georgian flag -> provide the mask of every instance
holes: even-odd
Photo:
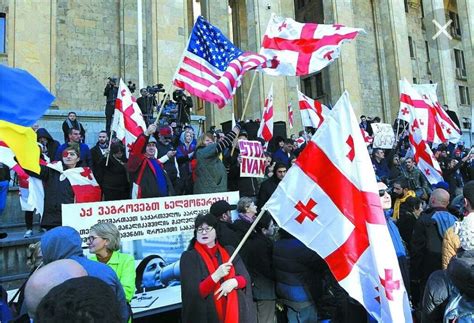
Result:
[[[121,78],[120,80],[120,84],[115,104],[115,109],[113,121],[110,129],[116,133],[116,137],[124,143],[127,157],[129,156],[129,151],[131,146],[136,140],[138,136],[146,130],[146,126],[140,109],[135,99],[128,88]]]
[[[459,129],[442,108],[439,103],[436,96],[436,84],[411,85],[407,80],[400,80],[400,109],[398,118],[409,123],[416,120],[420,129],[420,134],[422,139],[428,142],[437,143],[442,143],[449,141],[455,143],[459,141],[461,134]]]
[[[55,170],[62,174],[60,176],[60,181],[68,180],[70,183],[75,196],[75,200],[74,203],[78,203],[93,202],[101,201],[102,195],[101,189],[94,176],[91,169],[88,167],[78,167],[64,170],[62,162],[54,162],[46,165],[48,167]]]
[[[276,60],[279,64],[274,68],[270,69],[268,68],[264,69],[265,73],[272,75],[281,75],[294,76],[307,75],[319,71],[331,63],[339,57],[340,53],[340,48],[343,42],[353,40],[364,29],[346,27],[339,24],[329,25],[309,23],[299,23],[290,18],[280,17],[272,14],[265,33],[260,50],[260,54],[270,59]]]
[[[287,107],[288,111],[288,120],[290,129],[293,129],[294,121],[294,115],[293,111],[292,104],[293,103],[289,102]]]
[[[272,139],[273,135],[273,118],[274,114],[273,103],[273,84],[272,84],[269,91],[266,100],[265,98],[263,113],[261,121],[260,126],[257,133],[257,137],[263,138],[267,144]]]
[[[404,286],[396,255],[381,206],[375,175],[358,123],[351,106],[348,93],[346,91],[341,97],[316,133],[308,143],[264,207],[271,213],[279,225],[321,256],[325,260],[337,281],[353,298],[360,302],[371,315],[379,322],[412,322],[409,300]]]
[[[305,127],[312,127],[316,129],[321,125],[324,120],[325,116],[329,113],[330,109],[324,105],[319,102],[308,97],[304,94],[298,90],[298,101],[302,119],[302,125]]]

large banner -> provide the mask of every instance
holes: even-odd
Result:
[[[265,160],[266,160],[263,149],[262,144],[258,141],[239,140],[240,158],[241,158],[240,167],[240,177],[264,177],[265,173]]]
[[[373,145],[372,143],[373,148],[392,149],[395,142],[395,135],[392,127],[390,124],[378,123],[372,123],[371,125],[373,132]]]
[[[239,197],[239,192],[221,192],[223,193],[179,196],[133,200],[126,200],[62,205],[63,225],[75,228],[80,234],[85,248],[87,239],[90,234],[89,230],[92,225],[102,222],[110,222],[115,224],[120,231],[122,244],[121,252],[133,255],[136,262],[136,296],[131,303],[134,314],[147,315],[148,312],[164,311],[180,303],[179,259],[188,246],[193,236],[194,220],[197,215],[204,212],[208,212],[211,205],[218,200],[225,200],[230,204],[237,204]]]

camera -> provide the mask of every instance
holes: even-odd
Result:
[[[190,115],[191,109],[193,106],[193,102],[191,97],[186,95],[183,90],[179,89],[178,89],[173,92],[173,99],[176,103],[178,109],[178,113],[177,120],[182,124],[188,124],[190,121]]]
[[[150,86],[147,86],[146,91],[151,95],[155,95],[157,93],[161,92],[165,92],[164,87],[163,89],[163,84],[159,83],[158,84]]]
[[[128,81],[127,86],[132,94],[133,93],[134,93],[136,89],[136,84],[134,83],[131,82],[133,81]]]
[[[116,85],[117,83],[117,78],[113,77],[109,77],[106,79],[108,79],[110,84],[112,85]]]

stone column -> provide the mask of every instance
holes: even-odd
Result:
[[[450,41],[446,35],[441,34],[433,41],[432,36],[436,34],[438,30],[432,21],[434,18],[442,27],[447,23],[445,8],[443,0],[425,0],[423,2],[425,17],[426,34],[428,35],[428,42],[430,47],[433,82],[438,84],[437,92],[439,101],[448,105],[456,111],[457,103],[456,94],[458,91],[455,85],[455,67],[453,59],[454,55],[453,50],[450,46]],[[449,28],[446,29],[449,33]]]
[[[458,0],[457,3],[461,26],[462,34],[462,42],[464,53],[468,86],[469,86],[471,102],[471,107],[470,111],[458,111],[458,115],[461,119],[459,120],[462,124],[462,117],[466,117],[470,118],[473,114],[471,110],[473,110],[474,80],[474,27],[473,23],[474,15],[474,2],[470,0]],[[471,129],[473,129],[474,124],[474,120],[471,120]]]
[[[379,51],[377,54],[380,66],[380,71],[382,95],[384,104],[382,108],[382,112],[386,122],[391,123],[397,116],[399,109],[399,80],[406,79],[411,83],[413,81],[411,60],[409,48],[408,37],[406,14],[403,1],[395,0],[386,0],[382,1],[373,1],[374,10],[375,30],[377,34],[377,43]]]

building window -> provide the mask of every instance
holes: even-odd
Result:
[[[6,14],[0,12],[0,54],[2,54],[6,53]]]
[[[323,78],[321,72],[319,72],[301,80],[303,89],[305,94],[309,97],[316,99],[318,99],[324,96]]]
[[[449,12],[449,17],[452,22],[450,26],[450,29],[452,36],[459,38],[461,37],[461,28],[459,19],[459,15],[457,13],[450,11]]]
[[[415,49],[414,42],[411,36],[408,37],[409,44],[410,56],[411,58],[415,58]]]
[[[297,9],[300,9],[304,7],[305,5],[305,0],[296,0],[297,4],[296,5]]]
[[[469,88],[465,86],[459,86],[459,90],[460,102],[461,105],[469,105],[471,104],[469,92]]]
[[[464,54],[462,50],[454,49],[455,62],[456,68],[456,77],[459,79],[465,79],[467,78],[466,69],[465,65]]]
[[[413,84],[418,84],[417,78],[413,78]]]
[[[404,4],[405,12],[408,13],[409,12],[408,9],[408,0],[404,0]]]
[[[423,5],[423,0],[420,0],[421,17],[422,20],[424,17],[425,17]]]

